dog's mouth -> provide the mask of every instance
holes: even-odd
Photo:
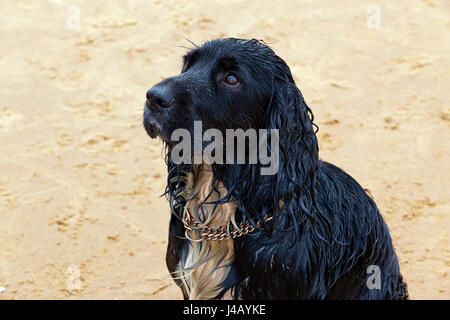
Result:
[[[144,126],[147,133],[152,139],[157,138],[160,132],[160,130],[156,124],[154,123],[149,123],[146,121],[144,121]]]
[[[152,139],[159,138],[164,142],[170,144],[170,138],[171,134],[167,126],[167,115],[161,113],[150,111],[146,105],[144,110],[143,123],[145,129],[147,133]]]
[[[161,134],[162,130],[162,124],[160,120],[152,113],[154,112],[150,112],[148,106],[148,102],[146,102],[144,108],[143,124],[145,129],[147,133],[152,139],[156,138]]]

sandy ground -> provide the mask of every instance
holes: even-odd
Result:
[[[344,169],[371,191],[390,228],[412,299],[450,299],[449,180],[450,89],[450,2],[443,0],[370,1],[380,8],[379,29],[372,29],[374,14],[369,5],[357,0],[283,1],[147,1],[61,1],[2,0],[0,13],[0,299],[180,299],[180,293],[169,277],[164,262],[168,222],[168,205],[161,195],[165,182],[165,169],[158,142],[149,140],[140,124],[146,90],[164,77],[176,74],[180,69],[186,38],[198,43],[215,37],[230,36],[264,39],[287,61],[319,125],[320,157]],[[77,7],[80,14],[79,29],[77,23]]]

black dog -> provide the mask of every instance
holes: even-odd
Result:
[[[153,139],[158,136],[166,143],[168,176],[166,192],[171,208],[167,266],[187,299],[404,299],[408,296],[388,229],[374,202],[357,182],[342,170],[319,159],[315,126],[312,113],[295,84],[289,66],[261,41],[229,38],[210,41],[190,51],[184,58],[184,65],[180,75],[164,80],[148,91],[144,115],[144,128]],[[203,129],[215,128],[223,132],[227,129],[279,129],[279,169],[276,175],[261,175],[259,164],[203,164],[175,163],[170,156],[175,144],[170,138],[174,130],[181,127],[193,133],[195,121],[202,121]]]

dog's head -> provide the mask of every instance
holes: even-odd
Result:
[[[168,78],[157,84],[147,92],[147,100],[145,104],[144,125],[150,137],[154,138],[158,136],[168,144],[172,133],[175,129],[182,128],[192,131],[194,121],[202,121],[203,129],[215,128],[220,130],[241,128],[245,130],[249,128],[268,128],[267,116],[270,111],[270,105],[275,104],[278,97],[276,93],[288,95],[290,85],[295,87],[289,67],[267,46],[260,41],[229,38],[210,41],[188,52],[184,57],[184,62],[181,74]],[[283,88],[286,92],[282,93]]]
[[[300,91],[296,86],[289,68],[286,63],[261,41],[229,38],[209,41],[187,53],[184,57],[184,62],[181,74],[164,80],[156,85],[147,92],[147,100],[145,104],[144,121],[145,128],[151,138],[160,137],[170,148],[172,133],[177,129],[185,129],[194,135],[194,121],[201,121],[203,131],[212,128],[217,129],[224,133],[226,129],[279,129],[280,172],[262,183],[267,186],[277,186],[275,190],[254,190],[259,183],[251,180],[260,178],[250,171],[255,170],[252,165],[240,166],[238,176],[243,176],[243,172],[251,178],[247,184],[252,186],[242,186],[252,193],[270,192],[273,196],[275,204],[284,195],[301,189],[312,188],[315,178],[318,156],[318,147],[312,121],[313,117],[311,111],[305,103]]]

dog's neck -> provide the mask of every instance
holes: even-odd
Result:
[[[215,229],[228,226],[231,223],[235,224],[234,217],[236,205],[233,201],[217,204],[216,202],[226,197],[227,191],[223,184],[220,180],[214,179],[212,167],[206,164],[194,165],[192,172],[186,173],[184,177],[185,183],[185,187],[181,194],[186,201],[185,210],[189,211],[190,215],[205,226]]]

